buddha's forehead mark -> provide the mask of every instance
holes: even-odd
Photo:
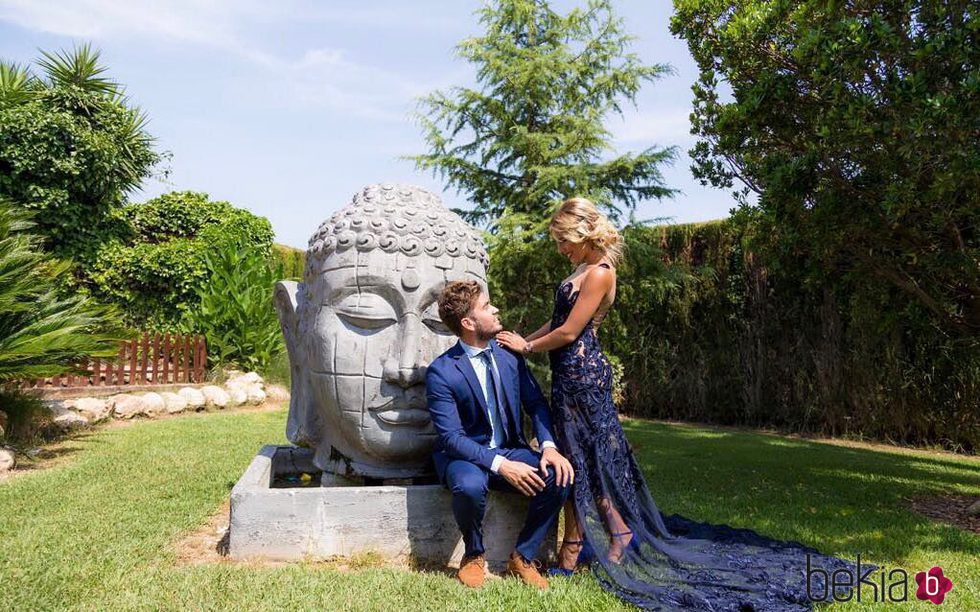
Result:
[[[417,271],[413,268],[408,268],[402,272],[401,281],[402,288],[408,291],[414,291],[420,286],[421,280]]]

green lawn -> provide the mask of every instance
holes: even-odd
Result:
[[[230,489],[261,444],[283,442],[285,411],[200,414],[102,430],[66,443],[60,465],[0,481],[0,601],[5,609],[252,609],[457,610],[583,610],[619,608],[618,602],[597,588],[587,574],[554,582],[549,592],[540,595],[510,579],[492,581],[481,591],[468,591],[447,574],[376,568],[348,572],[313,562],[262,568],[225,562],[191,566],[177,565],[174,541],[203,524],[227,498]],[[980,610],[980,536],[932,522],[909,512],[904,498],[931,493],[955,492],[980,495],[980,461],[950,455],[889,449],[848,448],[768,435],[629,421],[624,424],[663,511],[755,529],[769,535],[798,540],[828,552],[916,572],[939,564],[955,584],[941,610]],[[902,607],[870,604],[841,606],[850,609],[930,609],[931,603],[915,601]]]

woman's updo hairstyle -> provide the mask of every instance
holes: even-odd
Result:
[[[604,255],[615,267],[622,257],[622,239],[617,229],[596,207],[591,201],[585,198],[575,197],[564,201],[555,212],[549,226],[549,231],[553,239],[577,244],[586,243]]]

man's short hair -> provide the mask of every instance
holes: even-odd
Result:
[[[438,299],[438,313],[443,323],[457,336],[461,336],[462,329],[461,321],[474,307],[478,296],[483,292],[479,283],[473,280],[450,282],[442,291]]]

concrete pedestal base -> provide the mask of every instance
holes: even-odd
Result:
[[[230,555],[234,558],[262,558],[284,560],[352,555],[370,552],[423,564],[458,566],[463,552],[463,544],[451,510],[451,495],[442,485],[372,486],[325,486],[306,488],[270,488],[276,474],[317,471],[312,462],[312,451],[294,446],[270,446],[262,448],[231,492]],[[484,538],[488,564],[494,572],[502,569],[512,551],[527,511],[527,501],[522,495],[490,491],[484,528]],[[554,558],[556,526],[539,551],[539,558],[550,562]]]

